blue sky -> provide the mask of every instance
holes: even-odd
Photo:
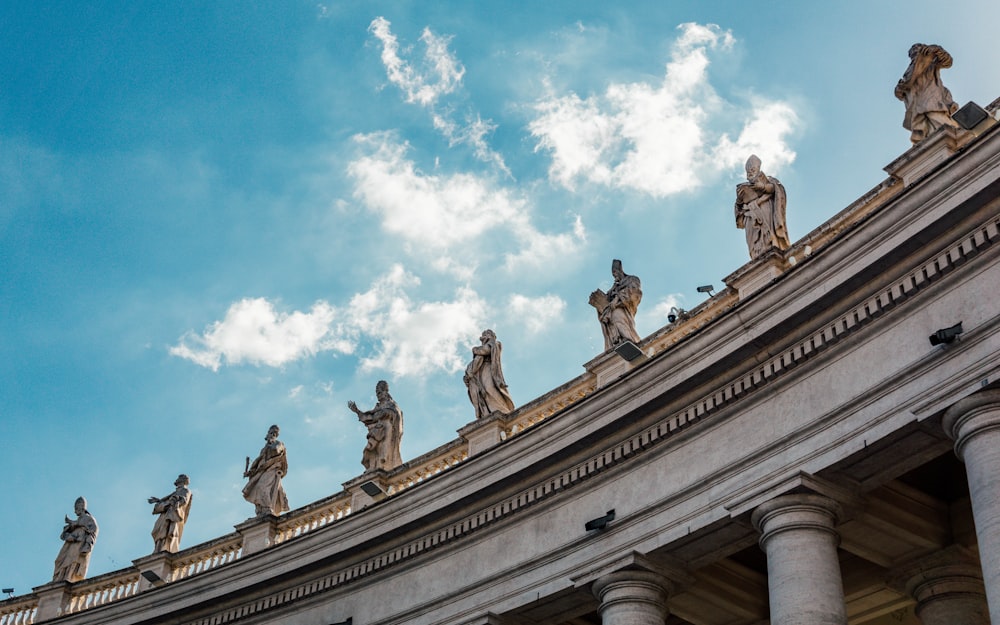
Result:
[[[244,456],[257,454],[270,423],[280,424],[291,467],[284,483],[293,509],[338,490],[360,472],[365,431],[345,402],[371,407],[377,380],[386,379],[405,416],[404,461],[444,443],[475,416],[460,377],[483,328],[493,328],[504,345],[504,371],[518,406],[582,373],[604,343],[587,295],[611,284],[610,263],[616,257],[644,283],[636,325],[644,337],[664,325],[670,304],[691,308],[703,300],[697,285],[716,284],[749,260],[742,232],[733,225],[732,202],[746,156],[755,151],[787,188],[790,238],[799,239],[885,178],[882,168],[910,146],[893,86],[908,64],[907,49],[914,42],[942,44],[956,61],[942,76],[958,102],[989,103],[1000,94],[995,44],[1000,5],[993,2],[843,2],[839,3],[629,2],[330,3],[313,1],[269,3],[7,3],[0,10],[0,409],[4,430],[5,505],[0,510],[0,584],[23,593],[50,580],[63,518],[82,494],[101,527],[89,574],[113,571],[152,551],[149,495],[165,495],[180,471],[190,475],[195,499],[182,547],[225,534],[254,511],[240,496]]]

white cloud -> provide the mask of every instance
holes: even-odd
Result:
[[[561,320],[566,307],[566,302],[557,295],[547,295],[536,297],[530,297],[515,293],[510,299],[508,306],[508,312],[511,317],[516,319],[530,334],[536,334]]]
[[[445,301],[413,303],[402,289],[395,273],[403,270],[397,265],[392,274],[375,285],[368,293],[355,297],[351,303],[352,320],[362,331],[377,340],[378,347],[374,354],[362,359],[363,369],[385,369],[397,376],[418,375],[436,369],[452,372],[460,371],[464,365],[464,346],[471,336],[477,336],[481,332],[486,314],[486,304],[474,290],[465,287],[458,289],[453,300]]]
[[[300,395],[304,387],[304,386],[300,384],[290,389],[288,394],[288,398],[293,399]]]
[[[382,44],[381,58],[390,82],[402,90],[406,103],[417,104],[431,110],[433,126],[448,140],[451,147],[461,144],[469,145],[477,159],[492,164],[505,173],[511,175],[502,156],[490,147],[485,138],[497,128],[490,120],[484,120],[478,115],[468,115],[463,125],[452,119],[453,111],[441,112],[435,107],[442,97],[456,91],[461,84],[466,69],[448,49],[450,38],[436,35],[427,27],[419,38],[426,48],[422,66],[418,68],[400,56],[400,47],[397,38],[390,29],[391,23],[383,17],[378,17],[370,23],[369,30]]]
[[[384,369],[398,376],[420,375],[435,370],[453,372],[463,367],[464,347],[470,336],[479,336],[486,316],[486,303],[469,287],[458,288],[453,300],[421,302],[412,300],[406,290],[419,286],[421,280],[399,265],[394,265],[387,274],[377,279],[367,291],[354,295],[346,307],[336,308],[325,302],[318,302],[307,312],[277,313],[273,304],[264,298],[244,299],[231,305],[224,319],[212,323],[201,336],[189,331],[169,353],[216,371],[223,365],[251,364],[277,367],[327,351],[347,354],[362,351],[361,364],[364,369]],[[298,397],[304,388],[300,386],[290,389],[289,398]]]
[[[728,135],[723,135],[715,149],[715,159],[718,164],[727,168],[742,167],[751,154],[755,154],[762,159],[766,172],[774,171],[793,162],[796,156],[785,140],[800,124],[799,117],[788,103],[755,100],[749,119],[735,142],[731,141]]]
[[[576,218],[572,232],[552,235],[541,233],[532,224],[526,200],[488,178],[464,173],[446,175],[424,174],[407,157],[408,144],[395,142],[392,133],[375,133],[354,137],[364,154],[349,164],[348,173],[354,180],[354,196],[380,217],[383,229],[401,238],[421,256],[432,258],[431,266],[467,280],[471,279],[478,262],[506,244],[507,269],[574,256],[585,239],[585,231],[581,220]],[[509,250],[508,241],[487,236],[501,228],[513,234],[514,251]]]
[[[452,56],[447,47],[449,38],[436,36],[426,27],[420,38],[426,48],[422,71],[400,57],[397,37],[390,31],[390,22],[382,17],[377,17],[370,23],[369,30],[383,45],[381,57],[390,81],[405,93],[407,102],[419,104],[423,106],[431,106],[443,95],[453,92],[459,85],[466,69]]]
[[[728,122],[737,107],[722,100],[708,81],[709,50],[730,48],[734,42],[732,34],[714,25],[682,24],[662,81],[658,86],[641,82],[609,85],[603,94],[582,98],[574,93],[550,96],[535,104],[536,117],[528,126],[536,142],[536,150],[551,154],[550,180],[571,190],[579,181],[639,191],[658,198],[697,188],[706,176],[726,167],[734,152],[752,145],[759,151],[789,161],[795,156],[785,142],[799,122],[789,104],[759,100],[753,103],[746,123],[736,142],[712,128]]]
[[[201,336],[190,332],[175,346],[170,348],[170,354],[190,360],[202,366],[217,370],[223,362],[230,364],[246,363],[276,367],[330,349],[349,353],[350,345],[331,337],[331,325],[336,311],[326,302],[317,302],[307,314],[297,311],[289,314],[276,312],[272,303],[263,298],[245,298],[231,305],[224,319],[213,323]]]

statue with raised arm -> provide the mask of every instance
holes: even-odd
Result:
[[[957,123],[951,117],[959,108],[952,98],[950,91],[942,85],[940,74],[941,69],[951,67],[953,62],[951,55],[938,45],[929,45],[916,43],[909,50],[910,63],[894,90],[895,96],[905,104],[903,127],[911,131],[911,143],[916,144],[942,126],[950,126],[957,127]]]
[[[789,248],[791,244],[788,236],[785,217],[786,199],[784,186],[775,178],[764,174],[761,170],[761,160],[755,155],[751,155],[746,162],[746,170],[747,182],[737,185],[735,208],[736,228],[744,229],[749,253],[752,260],[756,260],[772,249],[784,250]]]
[[[403,413],[389,393],[388,383],[384,380],[377,383],[376,390],[377,403],[370,411],[360,411],[354,401],[348,401],[348,408],[356,413],[359,419],[368,429],[366,445],[363,452],[361,461],[367,472],[379,469],[389,471],[401,465],[400,444],[403,431]]]
[[[595,308],[602,327],[606,351],[611,349],[627,341],[638,343],[640,339],[635,327],[635,315],[642,296],[640,278],[624,273],[621,260],[615,259],[612,264],[613,285],[606,293],[599,289],[592,292],[588,302]]]
[[[277,516],[290,509],[287,497],[280,480],[287,474],[287,465],[286,448],[278,438],[281,429],[276,425],[272,425],[267,432],[265,443],[258,456],[251,465],[248,457],[244,477],[248,477],[249,481],[243,489],[243,496],[249,502],[254,504],[257,516],[273,515]]]
[[[87,510],[87,502],[83,497],[79,497],[75,502],[74,508],[77,518],[73,520],[66,516],[63,530],[60,537],[64,543],[55,561],[53,581],[63,581],[76,582],[85,579],[92,550],[98,535],[98,526],[96,520]]]
[[[181,474],[174,482],[175,490],[164,498],[150,497],[147,502],[154,505],[152,513],[158,516],[151,534],[154,541],[154,548],[153,553],[164,551],[172,553],[179,551],[179,545],[192,502],[192,494],[189,488],[190,481],[187,475]]]
[[[507,389],[501,366],[501,345],[492,329],[486,329],[480,337],[481,345],[472,348],[473,358],[467,367],[463,379],[467,387],[469,397],[474,407],[477,419],[484,418],[496,413],[508,414],[514,410],[514,404]]]

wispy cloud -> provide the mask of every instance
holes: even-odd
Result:
[[[451,109],[439,110],[437,104],[443,97],[456,91],[460,87],[466,69],[447,47],[452,37],[436,35],[426,26],[420,37],[425,49],[422,61],[418,66],[403,58],[398,40],[391,30],[391,23],[383,17],[378,17],[370,23],[369,32],[382,43],[381,59],[390,82],[402,91],[406,102],[422,106],[430,110],[433,125],[449,142],[451,146],[463,144],[470,146],[477,159],[494,165],[506,174],[510,174],[502,156],[491,148],[486,139],[497,127],[491,120],[483,120],[478,114],[468,113],[462,124],[454,118],[455,113]]]
[[[507,307],[510,317],[517,320],[530,334],[536,334],[548,327],[561,321],[567,303],[559,296],[550,294],[536,297],[531,297],[515,293],[510,299]]]
[[[429,28],[425,28],[420,38],[426,48],[422,68],[417,68],[400,56],[400,47],[397,39],[390,29],[391,23],[383,17],[377,17],[370,23],[369,30],[382,44],[381,58],[390,81],[404,92],[407,102],[419,104],[423,106],[431,106],[443,95],[453,92],[459,85],[465,72],[465,68],[447,49],[449,38],[434,35]]]
[[[379,216],[384,230],[402,239],[418,256],[435,258],[431,265],[467,280],[472,276],[479,261],[500,252],[498,242],[489,240],[488,234],[502,229],[514,235],[503,246],[508,270],[555,259],[574,257],[585,240],[585,231],[581,220],[577,217],[570,233],[544,234],[532,224],[528,202],[517,193],[499,185],[490,178],[467,173],[444,175],[424,174],[407,156],[408,144],[399,142],[392,133],[376,133],[354,137],[363,154],[348,165],[348,173],[354,180],[354,195],[367,208]]]
[[[723,101],[708,81],[709,51],[733,46],[733,34],[714,25],[682,24],[662,81],[655,85],[643,82],[610,84],[603,94],[582,98],[574,93],[548,96],[535,104],[536,118],[528,125],[537,149],[551,155],[550,181],[572,190],[580,181],[638,191],[658,198],[698,188],[706,176],[729,166],[736,152],[755,146],[758,151],[788,163],[794,156],[785,139],[799,125],[790,104],[757,99],[739,116],[747,121],[736,142],[713,128],[728,121],[739,106]]]

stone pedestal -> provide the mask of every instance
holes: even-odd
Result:
[[[757,507],[752,515],[752,522],[761,533],[760,544],[767,556],[768,582],[771,625],[847,625],[847,619],[842,580],[837,553],[839,538],[834,526],[842,515],[841,507],[833,500],[819,495],[798,494],[779,496]]]
[[[593,593],[600,602],[599,611],[603,625],[664,625],[668,614],[667,597],[671,588],[667,579],[659,574],[643,570],[625,570],[607,574],[594,581]]]
[[[942,126],[927,138],[912,147],[891,163],[883,168],[889,175],[902,181],[905,186],[912,184],[930,172],[974,139],[975,135],[963,129],[950,126]]]
[[[458,430],[459,435],[468,442],[468,456],[471,457],[495,446],[503,440],[503,433],[506,427],[508,415],[500,413],[494,413],[487,417],[471,423]]]
[[[33,588],[34,594],[38,596],[38,607],[34,619],[35,623],[51,620],[61,616],[68,605],[70,597],[69,592],[72,583],[64,581],[57,581]]]
[[[138,591],[143,592],[163,585],[171,580],[173,568],[173,553],[160,552],[133,561],[133,565],[140,571],[141,576],[139,582]]]
[[[737,292],[741,301],[765,287],[782,275],[788,264],[782,251],[776,248],[772,248],[766,254],[742,267],[724,279],[726,285]]]
[[[243,537],[242,555],[245,556],[266,549],[273,544],[277,531],[278,516],[267,515],[250,519],[236,526],[235,528]]]
[[[959,401],[947,410],[942,423],[944,430],[955,442],[955,451],[966,467],[982,572],[992,623],[1000,623],[1000,390],[990,390],[977,393]]]
[[[344,489],[351,494],[351,512],[357,512],[386,498],[389,485],[387,473],[379,468],[365,473],[358,477],[343,484]]]

